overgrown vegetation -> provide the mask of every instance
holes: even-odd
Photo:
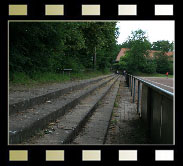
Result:
[[[27,80],[29,79],[34,80],[39,78],[46,73],[47,77],[51,77],[54,81],[54,73],[61,73],[62,69],[72,69],[72,74],[80,73],[89,69],[93,69],[103,71],[109,70],[119,51],[117,47],[116,40],[118,36],[118,30],[116,27],[116,22],[9,22],[9,49],[9,70],[10,82],[16,82],[20,78]],[[51,75],[48,73],[52,73]]]
[[[10,82],[10,86],[13,85],[21,85],[32,86],[37,85],[41,83],[41,84],[45,84],[59,82],[63,82],[67,81],[76,80],[87,79],[99,76],[107,74],[111,74],[110,73],[109,71],[90,71],[86,72],[82,72],[76,73],[78,72],[72,73],[53,73],[49,72],[41,73],[38,72],[33,75],[35,76],[30,77],[30,76],[23,72],[15,72],[14,75],[14,79]]]

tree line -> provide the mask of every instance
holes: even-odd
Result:
[[[116,26],[116,22],[9,22],[9,66],[10,80],[12,75],[16,72],[23,72],[30,76],[33,76],[35,72],[59,72],[65,68],[71,68],[74,72],[78,72],[84,70],[92,69],[101,70],[106,70],[110,68],[115,60],[116,56],[119,52],[119,48],[117,45],[117,40],[119,33],[118,29]],[[95,57],[96,54],[96,61],[94,61]]]
[[[117,39],[119,35],[119,30],[116,26],[117,22],[95,22],[92,21],[88,22],[9,22],[9,68],[10,82],[13,77],[14,73],[21,72],[29,76],[31,79],[37,72],[42,73],[50,72],[55,73],[59,73],[62,69],[69,68],[76,72],[91,70],[92,69],[104,71],[113,68],[113,69],[126,70],[130,73],[140,72],[145,73],[163,73],[168,72],[173,75],[173,57],[170,59],[166,54],[167,51],[173,51],[173,43],[164,40],[150,43],[143,30],[137,30],[132,32],[132,33],[125,42],[121,44],[117,44]],[[130,48],[130,50],[126,52],[126,55],[120,59],[119,63],[115,63],[115,60],[121,48]],[[150,58],[148,55],[148,50],[157,50],[154,58]]]
[[[143,30],[139,29],[139,30],[134,31],[133,30],[131,34],[125,42],[121,44],[120,48],[130,48],[128,49],[130,50],[126,51],[125,56],[121,57],[119,63],[114,64],[114,68],[118,69],[119,70],[127,70],[129,74],[130,73],[134,74],[139,72],[144,73],[150,73],[148,74],[155,73],[160,73],[164,74],[168,72],[173,75],[173,55],[168,57],[167,52],[169,51],[173,51],[173,49],[174,43],[168,41],[162,40],[151,43],[150,42],[147,37],[145,32]],[[149,57],[149,50],[156,50],[153,57]]]

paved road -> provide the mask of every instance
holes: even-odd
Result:
[[[138,77],[140,78],[157,86],[159,86],[159,87],[169,91],[173,93],[174,91],[174,79],[172,78],[158,77]]]

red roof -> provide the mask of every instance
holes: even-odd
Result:
[[[125,55],[125,52],[129,50],[129,48],[121,48],[121,49],[116,59],[116,61],[119,61],[121,57]]]
[[[154,53],[157,53],[161,51],[151,50],[149,50],[149,56],[152,57],[154,56]],[[171,51],[164,53],[168,56],[173,56],[173,52],[172,51],[170,52]]]
[[[125,52],[129,50],[129,48],[121,48],[121,49],[116,59],[116,61],[119,61],[121,57],[125,55]],[[154,56],[154,53],[159,52],[161,51],[151,50],[149,50],[149,56],[152,57]],[[169,56],[173,56],[173,52],[172,51],[170,52],[166,52],[166,55]]]

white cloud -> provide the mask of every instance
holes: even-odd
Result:
[[[119,28],[120,36],[119,34],[118,43],[120,44],[127,40],[128,36],[131,35],[131,32],[136,30],[141,29],[146,32],[147,35],[150,42],[154,42],[160,40],[169,40],[170,42],[174,41],[174,36],[175,32],[174,25],[174,21],[166,21],[162,20],[158,21],[148,21],[144,20],[146,21],[119,21],[117,25]]]

